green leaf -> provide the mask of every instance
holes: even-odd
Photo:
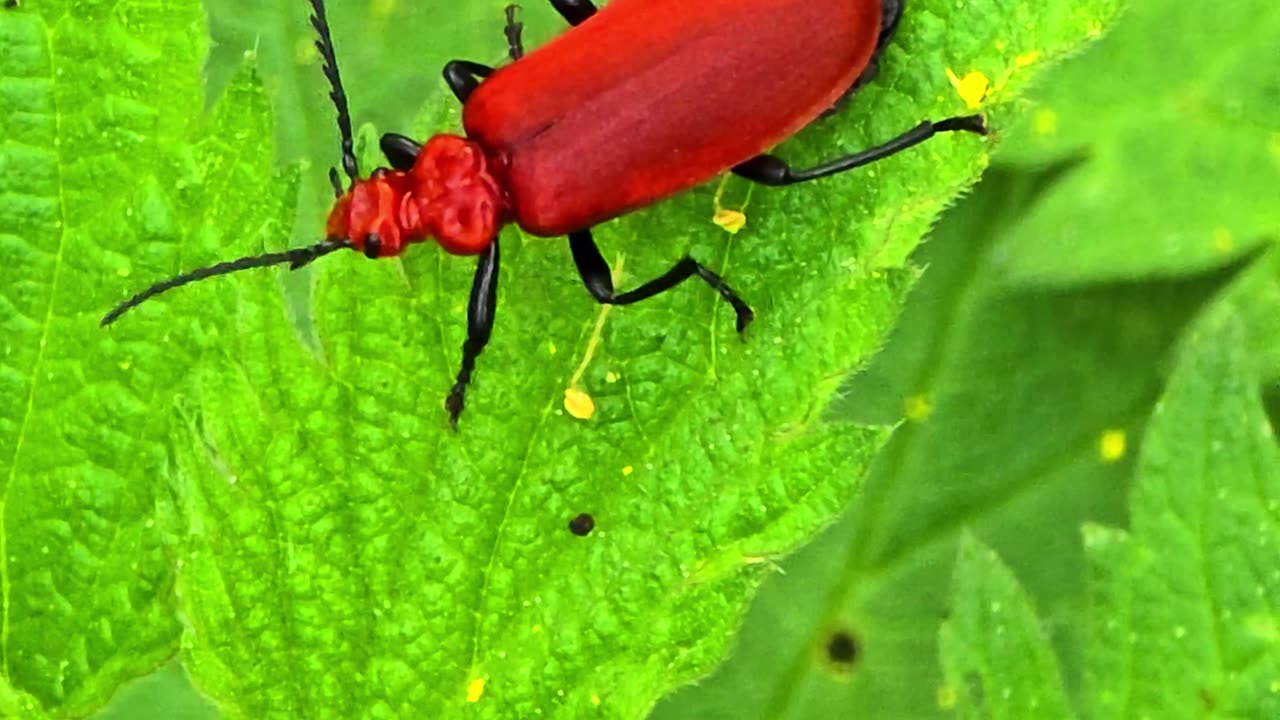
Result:
[[[30,718],[48,712],[79,716],[100,705],[121,681],[151,669],[176,650],[180,630],[174,596],[173,508],[166,484],[173,471],[167,443],[173,399],[195,351],[189,338],[160,323],[134,327],[126,338],[107,336],[96,327],[102,310],[120,297],[120,283],[136,283],[176,264],[179,217],[199,216],[203,203],[175,201],[169,188],[211,168],[193,168],[185,138],[200,96],[201,16],[195,3],[78,2],[34,1],[0,13],[0,337],[4,339],[0,379],[0,666],[5,683],[0,708]]]
[[[1025,283],[1071,283],[1192,273],[1226,265],[1280,236],[1280,208],[1274,189],[1280,186],[1280,86],[1273,69],[1280,64],[1280,6],[1270,2],[1188,3],[1177,0],[1146,0],[1135,2],[1111,34],[1077,62],[1067,63],[1044,79],[1039,105],[1004,146],[1003,159],[1034,163],[1084,152],[1090,159],[1055,195],[1022,220],[1004,242],[1010,281]]]
[[[1143,448],[1134,495],[1130,534],[1093,528],[1086,534],[1092,598],[1089,691],[1094,717],[1274,717],[1280,714],[1280,560],[1280,452],[1254,382],[1255,367],[1245,352],[1247,337],[1236,302],[1252,303],[1253,298],[1236,294],[1233,301],[1217,305],[1187,339],[1181,362],[1153,419]]]
[[[890,343],[846,388],[847,401],[832,413],[874,422],[910,414],[881,453],[850,511],[833,528],[784,564],[785,573],[766,582],[741,632],[737,653],[711,680],[678,694],[661,706],[657,718],[828,717],[855,714],[924,719],[940,716],[937,632],[960,535],[970,528],[1007,560],[1040,606],[1070,687],[1078,686],[1084,561],[1077,530],[1085,518],[1120,523],[1134,448],[1163,384],[1160,370],[1188,319],[1230,277],[1226,272],[1168,282],[1056,291],[1005,287],[999,241],[1006,229],[1042,198],[1051,196],[1070,165],[1032,174],[993,167],[971,196],[949,212],[913,260],[929,268],[916,288]],[[827,662],[825,648],[836,629],[853,634],[862,650],[856,664],[844,670]],[[1105,438],[1123,439],[1128,447],[1102,452]]]
[[[715,295],[695,286],[609,315],[593,358],[583,362],[600,312],[578,285],[565,244],[506,233],[499,328],[480,365],[460,433],[449,432],[439,403],[456,371],[471,265],[424,246],[399,261],[371,263],[351,252],[316,263],[311,301],[295,319],[276,272],[248,273],[184,288],[137,309],[105,334],[95,326],[102,312],[154,278],[282,244],[297,184],[290,174],[272,172],[266,101],[248,76],[237,76],[211,116],[198,116],[201,17],[194,4],[173,1],[163,27],[131,39],[143,4],[47,6],[34,2],[0,18],[0,31],[57,20],[69,39],[96,44],[93,61],[77,56],[77,108],[151,103],[121,139],[111,113],[90,116],[111,162],[82,168],[56,156],[32,165],[74,179],[77,238],[68,265],[9,262],[4,287],[30,287],[10,303],[45,294],[44,314],[14,348],[48,347],[21,370],[40,383],[21,388],[41,414],[30,416],[7,488],[36,487],[28,500],[54,523],[66,520],[63,477],[35,462],[58,457],[67,408],[90,425],[81,439],[81,495],[102,503],[125,494],[146,511],[107,519],[92,551],[103,567],[128,568],[141,556],[129,528],[149,529],[167,553],[159,586],[141,569],[124,579],[135,605],[119,629],[60,616],[44,630],[74,646],[92,637],[126,669],[79,679],[83,701],[68,702],[55,667],[79,661],[73,651],[44,646],[40,658],[10,653],[9,682],[57,712],[82,713],[123,677],[155,666],[176,642],[175,602],[185,624],[182,650],[195,682],[235,717],[640,715],[666,690],[705,674],[721,657],[769,558],[790,550],[839,512],[886,433],[880,426],[821,419],[840,381],[880,345],[915,274],[903,261],[936,215],[986,164],[981,139],[945,136],[868,171],[799,190],[755,194],[747,230],[732,238],[709,223],[715,187],[705,188],[598,230],[607,257],[626,254],[623,287],[658,273],[687,251],[718,269],[755,304],[760,317],[744,345]],[[934,1],[914,4],[880,78],[839,117],[822,122],[780,151],[801,164],[870,145],[920,122],[965,112],[945,77],[947,67],[1008,79],[989,107],[994,118],[1010,117],[1013,92],[1033,75],[1015,58],[1035,50],[1047,58],[1062,54],[1113,8],[1105,2],[1076,11]],[[37,565],[40,536],[7,489],[9,593],[46,601],[34,579],[13,572],[24,560],[45,573],[85,575],[76,553],[53,553]],[[102,580],[61,586],[56,599],[79,612],[113,597]],[[584,423],[561,410],[565,389],[574,384],[594,398],[597,414]],[[580,539],[565,528],[583,510],[596,516],[596,532]],[[64,358],[77,383],[47,382],[53,358]],[[68,158],[82,158],[65,127],[49,131]],[[503,40],[495,11],[491,43],[475,57],[490,57]],[[180,36],[188,45],[143,53],[162,39]],[[27,621],[11,603],[5,619]],[[746,194],[736,181],[726,197]]]
[[[1064,693],[1056,659],[1040,625],[1027,595],[996,554],[969,535],[961,539],[951,594],[951,616],[942,624],[939,634],[941,660],[948,686],[939,691],[940,705],[954,704],[961,718],[1073,718]]]

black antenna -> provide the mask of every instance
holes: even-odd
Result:
[[[345,247],[349,247],[350,243],[343,240],[328,240],[311,246],[237,259],[194,270],[157,283],[118,305],[101,320],[100,326],[109,325],[129,310],[155,296],[174,288],[197,281],[242,270],[279,264],[288,263],[292,271],[301,268],[318,258]]]
[[[354,153],[351,122],[348,105],[337,66],[333,44],[328,25],[323,0],[310,0],[314,13],[311,18],[311,22],[318,35],[315,45],[323,60],[323,71],[331,86],[330,97],[337,109],[337,120],[342,142],[342,166],[354,185],[359,179],[358,163]],[[331,168],[330,179],[337,196],[341,196],[343,192],[336,169]]]

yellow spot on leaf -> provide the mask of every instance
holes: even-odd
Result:
[[[735,234],[742,230],[745,226],[747,221],[746,215],[741,211],[721,208],[717,210],[713,218],[713,223],[720,227],[731,234]]]
[[[610,371],[606,375],[605,379],[608,384],[616,383],[619,378],[615,372]]]
[[[472,680],[468,686],[467,691],[467,701],[470,703],[476,703],[482,697],[486,681],[483,677],[479,677]]]
[[[927,395],[923,393],[907,397],[904,402],[904,412],[908,420],[919,423],[924,421],[931,415],[933,408],[930,400]]]
[[[625,476],[629,476],[633,473],[634,469],[632,466],[627,466],[622,469],[622,474]]]
[[[937,693],[937,702],[939,709],[946,711],[955,709],[958,699],[956,691],[950,686],[943,685],[938,688]]]
[[[590,395],[575,387],[570,387],[565,390],[564,406],[567,412],[576,419],[587,420],[593,417],[595,412],[594,402]]]
[[[602,703],[598,695],[593,694],[591,697],[591,701],[594,706],[598,706]]]
[[[982,73],[978,71],[971,71],[962,78],[948,67],[946,73],[956,91],[970,109],[976,109],[980,107],[991,86],[990,80]]]
[[[1034,129],[1036,134],[1044,136],[1052,135],[1056,133],[1058,128],[1058,115],[1053,110],[1043,109],[1036,112],[1034,123]]]
[[[1213,246],[1216,251],[1223,254],[1231,252],[1235,246],[1233,234],[1228,230],[1224,228],[1219,228],[1213,231],[1212,238]]]
[[[536,634],[542,632],[542,626],[539,624],[534,624],[531,629],[532,633]]]
[[[548,351],[550,355],[555,355],[557,352],[557,347],[553,341],[548,341]]]
[[[1101,459],[1105,462],[1115,462],[1125,456],[1127,443],[1127,435],[1125,431],[1113,429],[1104,432],[1101,436],[1099,444],[1099,452]]]
[[[722,197],[726,186],[731,176],[727,174],[722,177],[713,200],[714,210],[712,222],[731,234],[736,234],[744,228],[747,223],[747,218],[745,213],[754,186],[748,186],[746,198],[738,209],[726,208],[722,205]]]
[[[594,402],[588,393],[579,389],[578,384],[590,363],[600,342],[605,322],[613,305],[602,305],[582,359],[570,380],[565,391],[564,406],[571,416],[581,420],[587,420],[594,416],[595,410]],[[620,283],[624,259],[620,253],[615,260],[612,278],[615,285]]]
[[[1025,68],[1035,63],[1039,58],[1041,54],[1039,51],[1031,51],[1015,57],[1015,65],[1019,68]]]

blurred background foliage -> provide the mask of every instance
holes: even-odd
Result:
[[[952,569],[962,537],[970,532],[998,553],[1027,592],[1076,710],[1085,710],[1087,576],[1081,525],[1128,526],[1128,501],[1147,426],[1196,320],[1229,298],[1241,318],[1244,365],[1274,419],[1280,407],[1280,279],[1271,246],[1280,234],[1280,43],[1280,8],[1260,0],[1210,5],[1164,0],[1135,0],[1115,29],[1079,57],[1043,77],[1022,125],[1001,128],[996,164],[972,193],[947,214],[912,260],[926,271],[892,340],[872,364],[850,382],[833,414],[865,423],[903,422],[844,518],[780,566],[758,595],[733,655],[714,676],[663,701],[656,718],[937,717],[957,707],[957,690],[943,679],[936,638],[948,614]],[[422,46],[417,39],[445,27],[464,44],[492,32],[495,18],[446,4],[374,0],[371,11],[364,3],[333,3],[331,15],[357,122],[406,128],[421,105],[441,90],[437,73],[450,49]],[[208,70],[213,98],[247,52],[256,52],[274,107],[280,159],[326,158],[333,146],[332,119],[311,101],[324,93],[309,59],[311,38],[303,14],[248,0],[207,0],[215,43]],[[100,718],[212,718],[218,715],[190,691],[180,668],[173,666],[122,691]],[[532,2],[526,16],[532,45],[547,38],[559,25]],[[317,217],[328,196],[318,172],[298,213]]]

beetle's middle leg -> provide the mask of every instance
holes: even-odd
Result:
[[[589,293],[601,304],[628,305],[647,299],[672,288],[696,275],[718,292],[723,299],[732,305],[736,314],[736,326],[739,333],[744,332],[754,317],[754,313],[735,291],[726,284],[721,277],[687,255],[664,274],[643,284],[639,288],[620,294],[615,294],[612,281],[612,273],[592,237],[590,230],[580,230],[569,235],[572,254],[581,279]]]
[[[751,181],[770,186],[785,186],[829,176],[867,165],[918,145],[939,133],[960,131],[983,135],[988,134],[982,115],[949,118],[936,122],[925,121],[914,128],[881,145],[803,170],[793,170],[784,160],[772,155],[762,154],[736,166],[731,170],[736,174]]]

